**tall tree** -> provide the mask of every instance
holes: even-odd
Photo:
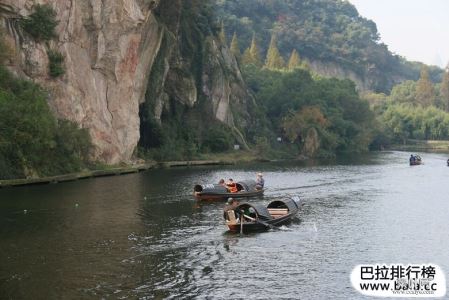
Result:
[[[250,48],[247,48],[244,52],[242,56],[241,63],[244,65],[248,65],[252,63],[251,53],[250,52]]]
[[[421,74],[420,78],[417,83],[416,90],[416,99],[418,103],[425,107],[432,105],[434,101],[435,97],[434,91],[434,87],[432,83],[429,78],[429,73],[428,68],[424,66],[421,70]]]
[[[231,51],[238,60],[241,58],[241,54],[238,42],[238,38],[236,32],[234,32],[231,43],[230,48]]]
[[[281,56],[276,44],[276,38],[274,34],[273,34],[271,38],[270,45],[267,52],[267,55],[265,63],[265,67],[269,69],[281,69],[285,67],[285,62],[282,56]]]
[[[293,70],[300,67],[301,65],[301,63],[299,55],[296,49],[294,49],[291,54],[288,63],[288,68],[289,70]]]
[[[262,65],[259,48],[258,47],[255,34],[253,34],[252,43],[251,41],[251,46],[245,50],[242,60],[242,64],[246,65],[251,64],[253,64],[260,67]]]
[[[219,39],[222,44],[223,45],[227,45],[226,33],[224,23],[222,20],[221,25],[221,29],[219,35]]]
[[[446,111],[449,112],[449,66],[448,68],[446,68],[441,84],[440,91],[442,101],[445,106]]]

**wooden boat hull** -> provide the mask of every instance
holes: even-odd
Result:
[[[267,226],[261,223],[253,222],[255,223],[243,223],[243,233],[257,232],[266,231],[270,229],[269,226]],[[289,224],[291,222],[292,218],[296,216],[298,212],[298,209],[297,211],[276,219],[264,222],[270,225],[278,227]],[[241,231],[241,225],[239,224],[228,224],[229,231],[233,232],[238,233]]]
[[[414,162],[410,162],[410,166],[419,165],[423,164],[422,163],[421,161],[416,161]]]
[[[264,191],[263,189],[250,192],[226,193],[213,193],[199,192],[195,192],[194,195],[197,200],[206,201],[211,201],[226,200],[229,198],[243,198],[254,197],[263,195]]]
[[[227,216],[225,214],[226,224],[231,232],[241,232],[246,233],[250,232],[265,231],[271,228],[281,226],[289,223],[298,213],[301,205],[299,197],[292,198],[294,199],[278,200],[272,201],[266,207],[259,204],[247,203],[243,203],[236,207],[235,209],[227,211]]]

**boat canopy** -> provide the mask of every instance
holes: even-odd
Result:
[[[206,184],[202,185],[195,185],[194,187],[194,191],[196,192],[209,193],[229,193],[228,189],[224,186],[217,184]],[[238,191],[241,192],[239,191],[251,192],[256,191],[256,182],[253,180],[243,180],[245,181],[240,181],[236,182],[236,186]]]
[[[236,183],[238,191],[252,191],[256,190],[256,181],[254,180],[246,180],[242,181],[239,181]]]
[[[253,208],[258,218],[259,218],[262,220],[269,220],[273,219],[272,215],[270,214],[265,206],[257,204],[243,203],[244,204],[240,204],[236,209],[237,211],[242,210],[246,211],[247,210],[251,208]]]
[[[294,211],[298,209],[298,204],[292,199],[287,199],[285,200],[277,200],[270,202],[267,208],[287,208],[289,211],[290,212]]]
[[[196,185],[194,186],[194,190],[195,192],[212,193],[228,193],[228,192],[227,188],[221,185],[217,184],[206,184],[204,185]]]

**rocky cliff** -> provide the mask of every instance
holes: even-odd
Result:
[[[362,73],[358,73],[353,70],[344,67],[333,62],[328,62],[304,58],[303,58],[307,63],[312,71],[324,77],[333,77],[341,79],[350,79],[355,83],[358,90],[363,92],[370,91],[384,91],[387,86],[390,90],[391,87],[408,79],[408,77],[396,74],[396,75],[389,74],[387,75],[383,73],[378,69],[374,68],[365,68]]]
[[[85,0],[1,0],[0,14],[9,42],[15,50],[15,55],[8,63],[10,69],[20,76],[26,77],[44,86],[49,92],[49,104],[57,117],[72,120],[84,128],[88,128],[95,148],[93,158],[110,164],[130,161],[140,138],[140,125],[139,110],[145,102],[150,103],[151,111],[155,119],[161,121],[161,114],[174,103],[189,109],[195,108],[203,98],[209,105],[211,115],[235,129],[236,136],[242,136],[234,125],[235,117],[248,120],[246,107],[254,104],[254,100],[247,91],[236,62],[226,47],[220,44],[208,28],[197,29],[202,35],[192,31],[191,26],[201,26],[192,23],[194,11],[185,9],[185,1],[177,0],[154,1],[140,0],[113,0],[107,1]],[[50,4],[56,12],[59,23],[57,27],[57,37],[48,43],[36,42],[22,30],[19,20],[29,15],[36,4]],[[47,52],[51,49],[63,53],[65,74],[55,79],[48,75],[48,59]],[[233,114],[231,108],[233,104],[241,106],[238,114]],[[188,6],[200,5],[193,1]]]

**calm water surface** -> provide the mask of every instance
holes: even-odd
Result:
[[[373,263],[435,263],[441,266],[449,279],[449,169],[446,165],[447,156],[439,154],[422,154],[425,165],[408,167],[408,153],[384,152],[323,163],[286,163],[160,170],[124,176],[100,178],[67,183],[0,190],[0,299],[179,299],[183,298],[222,299],[365,299],[351,288],[349,276],[354,265]],[[297,220],[282,230],[242,236],[227,233],[222,218],[222,203],[198,204],[191,195],[193,184],[200,182],[213,182],[230,177],[237,179],[253,178],[256,171],[263,171],[268,189],[264,198],[251,200],[265,204],[275,197],[298,195],[305,201]]]

